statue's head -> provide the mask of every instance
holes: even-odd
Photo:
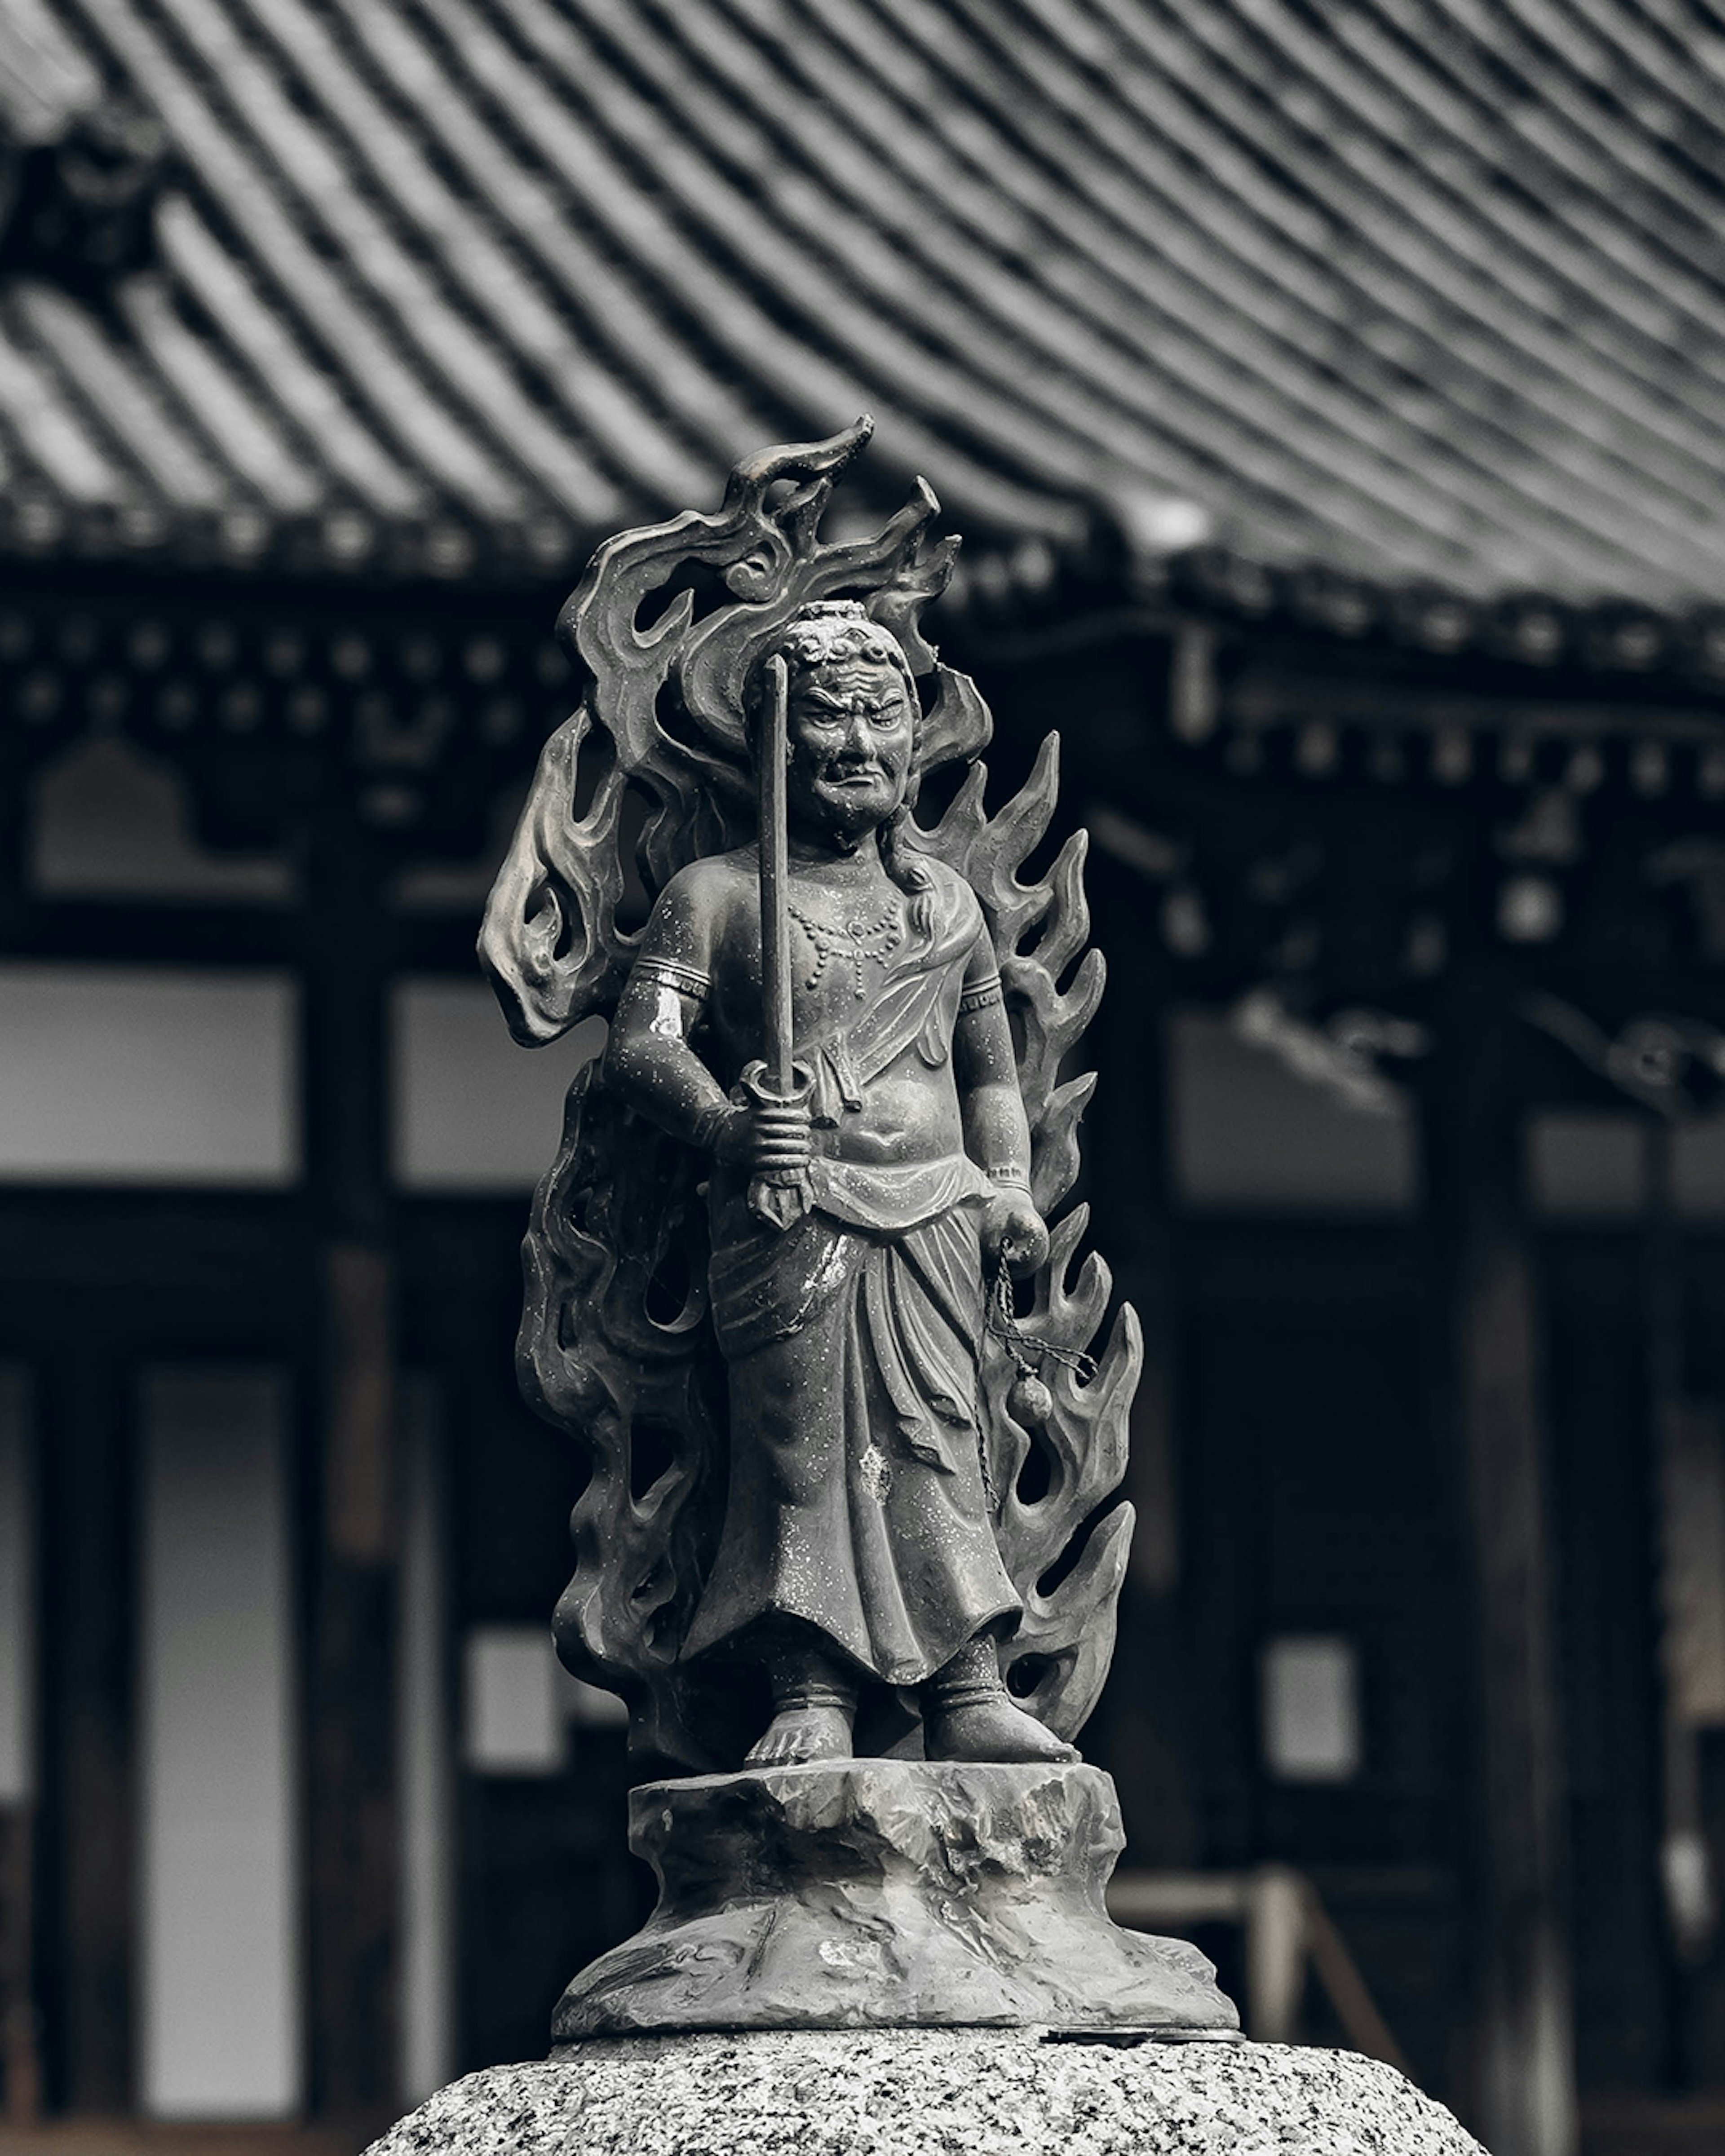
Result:
[[[805,605],[793,616],[773,649],[787,662],[789,806],[792,819],[848,842],[891,821],[905,804],[911,788],[922,709],[909,665],[896,638],[854,601],[823,601]],[[750,703],[757,715],[761,679],[768,653],[757,669]]]

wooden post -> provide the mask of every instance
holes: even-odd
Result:
[[[44,1855],[44,1904],[39,1983],[45,2010],[45,2061],[50,2101],[73,2112],[123,2113],[133,2102],[133,1979],[136,1868],[134,1774],[136,1595],[131,1422],[132,1402],[121,1368],[97,1354],[85,1354],[42,1373],[39,1387],[44,1737],[41,1818],[53,1825],[53,1838]]]
[[[1684,1248],[1674,1205],[1674,1131],[1664,1122],[1649,1126],[1645,1146],[1647,1187],[1641,1250],[1650,1418],[1656,1465],[1658,1613],[1662,1767],[1660,1865],[1666,1930],[1671,1949],[1672,2058],[1680,2087],[1702,2080],[1706,2049],[1706,1970],[1717,1943],[1720,1922],[1720,1885],[1705,1816],[1702,1748],[1706,1734],[1725,1727],[1725,1448],[1717,1404],[1687,1397],[1684,1312]]]
[[[1436,1395],[1460,1472],[1472,1558],[1477,1714],[1476,1768],[1478,1895],[1477,2098],[1479,2133],[1495,2156],[1574,2156],[1578,2138],[1563,1824],[1564,1788],[1554,1645],[1551,1547],[1534,1265],[1521,1211],[1519,1107],[1509,1072],[1512,1019],[1477,1004],[1456,1012],[1426,1075],[1424,1137],[1426,1209],[1436,1268],[1433,1308],[1440,1312]]]
[[[1253,2041],[1277,2044],[1297,2043],[1306,1974],[1305,1888],[1299,1874],[1282,1865],[1266,1865],[1250,1875],[1245,1906],[1245,1953],[1248,2029]]]
[[[1166,1010],[1168,983],[1137,910],[1122,921],[1111,908],[1098,937],[1110,963],[1110,983],[1096,1034],[1100,1077],[1096,1098],[1086,1119],[1086,1188],[1093,1214],[1091,1240],[1108,1254],[1118,1294],[1137,1309],[1143,1335],[1143,1365],[1132,1414],[1126,1491],[1138,1512],[1127,1572],[1131,1590],[1156,1601],[1170,1598],[1178,1584],[1180,1568],[1173,1417],[1176,1335],[1171,1152],[1173,1140]]]
[[[35,2123],[42,2105],[33,1963],[34,1833],[33,1805],[27,1802],[0,1806],[0,2117],[13,2127],[25,2128]]]
[[[13,951],[19,947],[29,903],[28,879],[30,869],[30,841],[33,824],[32,760],[17,726],[0,728],[0,947]]]
[[[1084,1194],[1092,1204],[1091,1243],[1108,1255],[1119,1296],[1135,1306],[1143,1330],[1144,1362],[1132,1412],[1126,1492],[1137,1516],[1119,1612],[1119,1642],[1096,1732],[1119,1784],[1134,1861],[1167,1867],[1189,1865],[1199,1856],[1197,1815],[1183,1710],[1187,1650],[1176,1600],[1181,1568],[1175,1402],[1176,1317],[1167,1008],[1171,986],[1167,957],[1146,922],[1146,886],[1105,857],[1094,861],[1088,876],[1096,908],[1097,942],[1106,955],[1111,974],[1093,1038],[1101,1079],[1086,1120]]]
[[[322,1368],[315,1414],[316,1536],[310,1556],[311,1634],[308,1686],[310,2082],[314,2108],[331,2119],[381,2122],[398,2107],[396,1820],[393,1734],[396,1590],[393,1277],[388,1160],[387,959],[377,850],[342,798],[326,801],[308,851],[302,1060],[306,1179]]]

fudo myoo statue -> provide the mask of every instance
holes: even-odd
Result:
[[[554,1625],[564,1661],[625,1698],[643,1775],[730,1777],[638,1791],[634,1842],[662,1875],[653,1953],[625,1946],[570,1988],[560,2032],[869,2016],[812,1997],[877,1951],[871,1917],[855,1948],[795,1958],[796,1923],[760,1916],[758,1891],[706,1876],[758,1830],[786,1864],[797,1833],[739,1825],[738,1805],[783,1804],[827,1769],[870,1836],[916,1875],[899,1795],[920,1759],[917,1805],[984,1807],[982,1841],[1006,1832],[1024,1775],[1054,1789],[1077,1871],[1119,1836],[1111,1787],[1071,1747],[1106,1675],[1132,1512],[1115,1503],[1140,1352],[1129,1309],[1090,1359],[1110,1285],[1095,1255],[1070,1276],[1086,1209],[1053,1219],[1077,1171],[1077,1122],[1092,1081],[1056,1075],[1101,992],[1073,837],[1040,880],[1019,879],[1055,805],[1053,739],[1015,800],[984,813],[986,706],[922,638],[917,616],[947,582],[957,542],[932,540],[927,487],[872,540],[824,544],[817,529],[830,488],[869,436],[868,421],[825,443],[761,453],[734,471],[721,511],[621,535],[598,549],[559,625],[588,680],[580,708],[550,740],[489,909],[480,947],[518,1040],[544,1045],[596,1014],[610,1021],[606,1048],[571,1087],[561,1152],[535,1197],[519,1364],[528,1399],[581,1445],[592,1471],[572,1517],[577,1563]],[[1106,1926],[1095,1879],[1076,1894],[1067,1958],[1092,1991],[1117,1962],[1111,2025],[1234,2025],[1199,1958],[1164,1941],[1145,2005],[1145,1954]],[[907,2019],[1060,2020],[954,1935],[911,1956],[942,1977],[914,2011],[901,1984],[882,1992]],[[801,1866],[826,1885],[832,1807],[815,1806]],[[945,771],[945,812],[920,822],[919,791]],[[677,1821],[728,1789],[726,1825]],[[1024,1845],[1053,1863],[1046,1808]],[[759,1978],[768,1934],[789,1974]]]
[[[939,665],[915,620],[948,576],[956,542],[931,542],[927,491],[871,542],[822,546],[815,526],[833,482],[867,437],[863,424],[829,444],[767,453],[738,468],[717,517],[690,514],[600,547],[561,625],[590,683],[580,709],[551,742],[489,912],[481,948],[518,1039],[542,1045],[596,1012],[611,1019],[607,1050],[572,1090],[562,1151],[534,1207],[520,1363],[529,1399],[587,1449],[594,1472],[574,1516],[578,1568],[557,1621],[564,1659],[629,1701],[638,1750],[683,1772],[896,1748],[983,1761],[1062,1760],[1105,1673],[1130,1514],[1091,1518],[1119,1481],[1137,1341],[1127,1312],[1091,1381],[1078,1365],[1107,1294],[1094,1258],[1070,1296],[1064,1279],[1083,1220],[1068,1217],[1053,1267],[1045,1220],[1076,1173],[1076,1123],[1091,1081],[1056,1086],[1055,1070],[1101,993],[1101,957],[1084,952],[1080,840],[1034,885],[1014,877],[1053,812],[1053,756],[992,822],[981,811],[988,715],[969,680]],[[971,768],[943,819],[925,829],[913,814],[921,782],[955,762]],[[633,867],[652,901],[644,927],[621,927]],[[1020,1326],[1001,1269],[1040,1281]]]
[[[996,1642],[1018,1622],[1022,1604],[996,1547],[983,1456],[978,1366],[988,1277],[1045,1259],[1049,1239],[1029,1194],[1029,1139],[994,945],[974,891],[954,870],[916,851],[907,808],[922,717],[914,679],[898,642],[853,599],[803,604],[750,670],[745,695],[753,753],[782,771],[783,829],[762,842],[691,863],[660,894],[619,1001],[605,1061],[606,1080],[639,1112],[710,1158],[711,1316],[729,1369],[729,1482],[720,1537],[681,1654],[742,1656],[767,1668],[775,1712],[747,1764],[850,1756],[859,1680],[918,1691],[926,1757],[998,1761],[1072,1758],[1073,1750],[1010,1699]],[[776,995],[790,1005],[777,1073],[762,1058],[764,980],[769,1041]]]

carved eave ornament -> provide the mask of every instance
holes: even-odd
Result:
[[[384,853],[466,858],[485,846],[498,788],[527,775],[545,737],[567,717],[574,696],[569,665],[553,640],[528,619],[474,613],[428,624],[416,608],[310,614],[280,593],[266,607],[207,592],[180,598],[162,591],[89,603],[68,594],[0,603],[0,703],[12,767],[25,777],[58,762],[92,735],[118,734],[145,754],[169,762],[187,781],[199,839],[219,849],[290,844],[333,783],[357,824]]]

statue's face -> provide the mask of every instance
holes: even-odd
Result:
[[[853,839],[890,819],[905,799],[910,777],[916,716],[901,674],[890,665],[862,659],[845,659],[800,675],[790,698],[787,714],[790,757],[787,794],[793,818],[839,838]]]

